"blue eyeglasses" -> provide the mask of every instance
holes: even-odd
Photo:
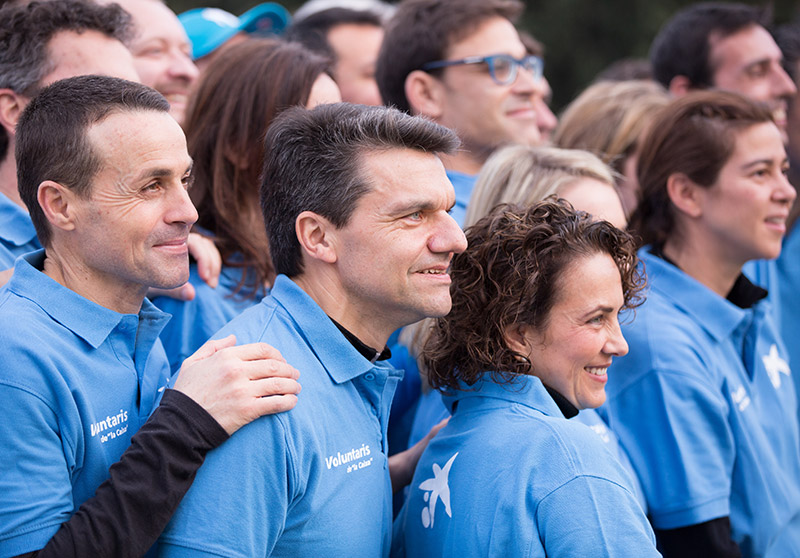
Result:
[[[542,78],[543,72],[543,60],[537,56],[529,55],[519,59],[503,54],[485,56],[476,56],[455,60],[430,62],[423,65],[420,70],[426,71],[459,65],[480,64],[487,64],[491,78],[499,85],[509,85],[515,81],[520,66],[528,70],[536,81]]]

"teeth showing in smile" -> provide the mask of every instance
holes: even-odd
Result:
[[[591,374],[599,376],[603,376],[606,375],[607,369],[606,367],[585,367],[585,370]]]
[[[770,217],[766,219],[766,222],[778,224],[783,224],[785,223],[785,219],[781,217]]]
[[[425,270],[420,273],[427,274],[431,274],[442,275],[446,273],[444,270]]]

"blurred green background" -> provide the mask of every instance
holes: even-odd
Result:
[[[693,2],[684,0],[535,0],[526,2],[526,10],[519,25],[545,44],[546,50],[545,73],[553,89],[553,109],[559,111],[593,80],[596,74],[618,59],[629,57],[646,57],[650,43],[662,24],[678,9]],[[256,0],[208,0],[207,4],[201,0],[166,0],[170,7],[178,13],[199,6],[219,7],[237,15],[260,2]],[[800,2],[787,0],[766,3],[762,1],[745,2],[753,5],[768,6],[772,9],[776,25],[800,20]],[[279,2],[291,11],[302,5],[303,1],[287,0]]]

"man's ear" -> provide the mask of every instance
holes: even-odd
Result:
[[[325,218],[311,211],[304,211],[298,215],[295,224],[296,234],[301,247],[309,257],[327,263],[335,263],[337,259],[337,254],[335,249],[334,236],[335,227]]]
[[[47,180],[41,183],[38,188],[37,197],[38,202],[44,214],[51,226],[67,231],[74,230],[76,213],[74,204],[77,196],[72,190],[56,182]]]
[[[691,83],[688,77],[681,75],[675,75],[670,81],[668,89],[671,94],[676,97],[680,97],[685,95],[691,91],[692,89]]]
[[[513,324],[505,328],[504,335],[504,340],[508,348],[524,356],[530,355],[531,351],[530,342],[528,336],[531,330],[530,325],[520,324]]]
[[[27,99],[21,96],[10,89],[0,89],[0,124],[10,136],[14,136],[17,122],[23,110],[27,104]]]
[[[683,173],[673,173],[667,180],[667,193],[672,203],[682,212],[690,217],[697,218],[702,215],[704,194],[705,189],[695,183]]]
[[[438,79],[423,71],[419,70],[414,70],[406,77],[405,84],[405,93],[413,114],[423,115],[431,119],[436,120],[440,117],[443,111],[444,97],[443,85]]]

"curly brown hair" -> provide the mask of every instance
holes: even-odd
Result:
[[[422,353],[432,387],[460,389],[462,382],[472,386],[486,371],[491,372],[493,380],[499,383],[511,382],[516,375],[531,373],[531,363],[522,355],[509,348],[505,341],[505,330],[515,324],[527,324],[540,331],[548,325],[551,310],[557,299],[562,275],[570,263],[581,257],[601,253],[610,255],[619,269],[624,297],[624,309],[634,308],[642,302],[641,294],[645,278],[639,267],[634,242],[629,234],[604,221],[596,221],[586,212],[574,210],[568,202],[551,197],[527,208],[514,205],[501,205],[466,231],[468,247],[464,253],[454,256],[450,269],[452,308],[448,315],[436,320]]]

